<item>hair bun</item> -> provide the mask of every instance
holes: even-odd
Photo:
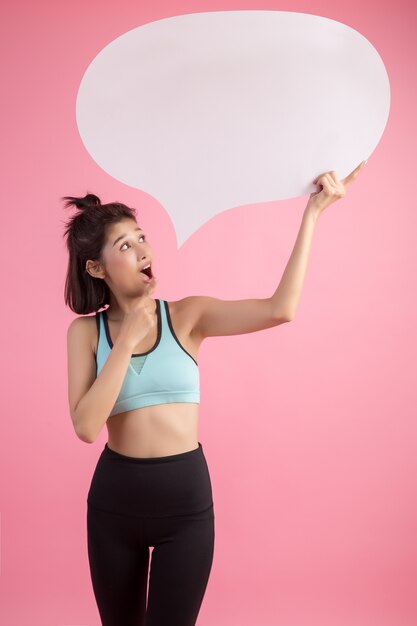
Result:
[[[87,209],[91,207],[100,205],[101,203],[100,198],[92,193],[88,193],[87,195],[81,198],[79,197],[74,197],[66,196],[61,199],[66,200],[65,207],[73,205],[80,209]]]

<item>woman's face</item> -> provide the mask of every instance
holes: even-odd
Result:
[[[117,295],[132,297],[148,294],[155,288],[156,279],[154,278],[149,282],[148,276],[141,272],[142,268],[151,263],[149,272],[153,277],[153,259],[151,247],[147,240],[145,232],[140,228],[135,220],[126,218],[119,222],[108,227],[106,243],[103,252],[106,273],[105,280],[112,292]]]

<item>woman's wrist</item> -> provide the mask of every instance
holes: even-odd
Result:
[[[317,220],[320,215],[322,211],[321,207],[314,205],[308,203],[306,207],[305,206],[304,214],[313,217],[314,220]]]

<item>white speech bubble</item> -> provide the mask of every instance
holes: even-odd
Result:
[[[87,69],[80,84],[76,105],[76,117],[81,139],[93,159],[109,174],[122,182],[145,191],[157,199],[171,216],[179,245],[212,217],[235,206],[296,197],[318,190],[312,181],[320,173],[333,169],[342,178],[369,156],[381,137],[389,115],[390,91],[388,75],[379,54],[368,40],[349,26],[321,16],[281,11],[221,11],[174,16],[143,25],[120,36],[99,52]]]

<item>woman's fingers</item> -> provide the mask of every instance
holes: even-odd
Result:
[[[338,182],[332,174],[331,172],[325,172],[315,179],[315,184],[320,185],[327,191],[331,188],[335,188],[337,186]]]
[[[353,182],[359,174],[359,173],[363,168],[367,162],[368,161],[364,160],[346,177],[342,180],[343,184],[347,186]]]
[[[336,185],[341,181],[345,186],[350,184],[357,177],[359,173],[367,162],[368,161],[364,160],[346,177],[340,181],[336,172],[332,170],[333,171],[324,172],[318,176],[313,180],[313,184],[322,184],[322,181],[319,180],[326,175],[328,175]]]
[[[367,161],[362,161],[347,177],[341,180],[335,171],[327,171],[315,178],[314,183],[321,186],[323,188],[315,193],[310,194],[310,197],[307,206],[313,208],[321,213],[326,207],[346,195],[346,191],[349,184],[355,180],[361,170]]]
[[[323,189],[325,193],[325,195],[331,195],[335,187],[334,182],[331,176],[324,174],[321,178],[320,183],[323,187]]]
[[[334,171],[330,171],[327,173],[332,183],[333,183],[336,185],[340,182],[339,178],[336,172]]]

